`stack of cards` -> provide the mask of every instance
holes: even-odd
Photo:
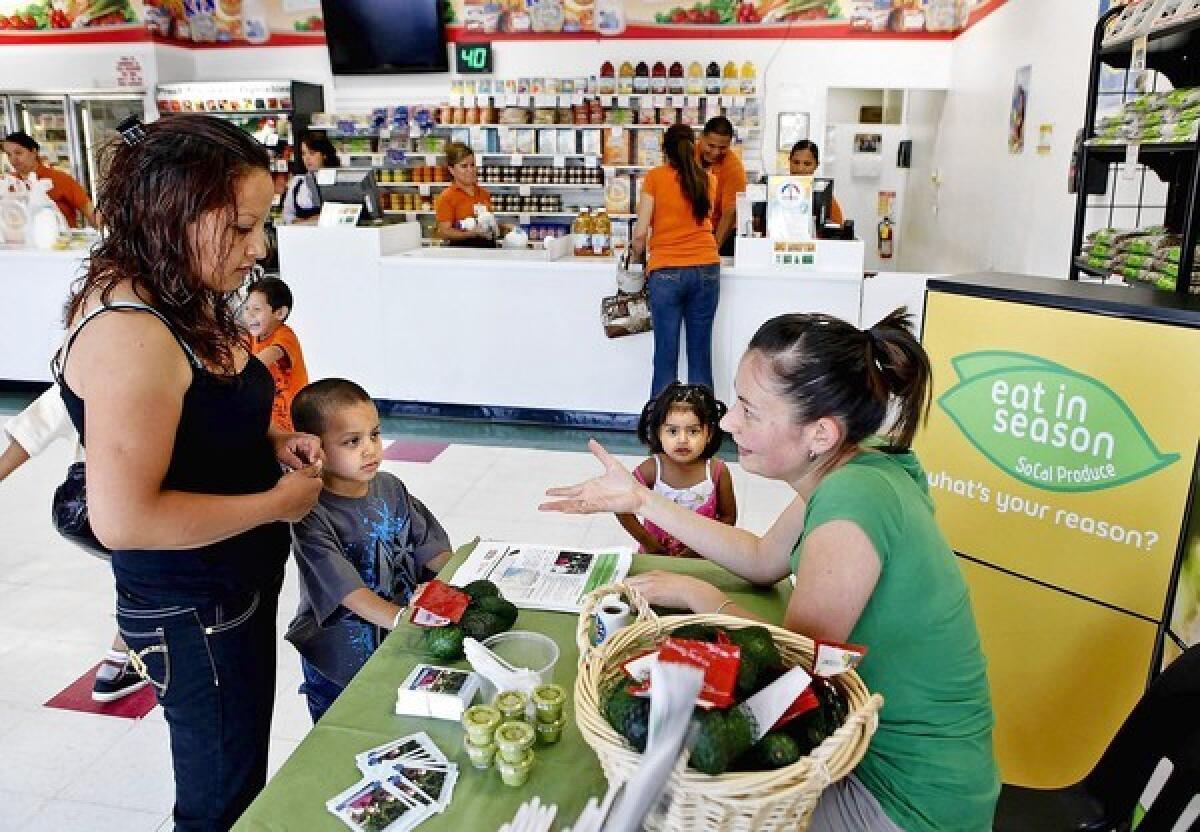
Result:
[[[358,783],[326,803],[328,810],[356,832],[407,832],[432,815],[444,811],[449,804],[458,775],[457,766],[450,762],[427,735],[423,732],[398,739],[357,755],[356,761],[364,776]]]

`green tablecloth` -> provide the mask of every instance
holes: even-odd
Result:
[[[344,824],[325,810],[325,802],[361,779],[354,755],[369,748],[410,733],[425,731],[461,770],[450,808],[419,825],[421,832],[440,830],[494,830],[513,817],[521,803],[535,796],[559,807],[557,825],[572,823],[590,797],[604,795],[607,785],[597,758],[583,740],[575,724],[572,700],[567,707],[567,726],[558,745],[537,748],[533,773],[524,788],[504,786],[496,769],[481,771],[472,767],[462,746],[462,730],[458,722],[394,715],[396,689],[418,662],[435,663],[424,654],[422,630],[407,622],[389,636],[316,727],[315,726],[235,826],[234,830],[283,830],[312,832],[345,830]],[[742,607],[774,622],[782,622],[791,586],[786,580],[770,589],[757,589],[707,560],[640,556],[634,558],[632,574],[658,569],[693,575],[719,586]],[[514,628],[542,632],[554,638],[561,650],[554,681],[573,691],[579,654],[574,641],[576,615],[522,610]],[[457,554],[443,573],[451,576],[467,555],[469,546]]]

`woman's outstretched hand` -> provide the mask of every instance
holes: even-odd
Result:
[[[638,513],[641,506],[641,493],[644,489],[627,469],[593,438],[588,447],[605,468],[602,475],[575,485],[551,488],[546,491],[546,496],[562,498],[540,504],[539,510],[576,514],[607,513]]]

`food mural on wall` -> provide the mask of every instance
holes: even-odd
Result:
[[[530,38],[565,36],[646,38],[707,36],[715,32],[724,38],[954,36],[1007,0],[443,0],[451,39],[465,33]],[[293,45],[323,42],[323,27],[320,0],[0,0],[0,42],[36,43],[125,41],[155,39],[190,45],[217,46]]]

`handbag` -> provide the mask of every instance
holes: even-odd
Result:
[[[52,498],[51,517],[54,527],[64,538],[94,555],[106,558],[111,556],[111,552],[97,539],[90,525],[86,496],[86,473],[85,462],[79,461],[69,465],[65,481],[57,487]]]
[[[617,264],[617,293],[601,299],[601,314],[605,335],[611,339],[651,331],[652,323],[648,294],[642,264],[631,263],[631,256],[628,249]]]

